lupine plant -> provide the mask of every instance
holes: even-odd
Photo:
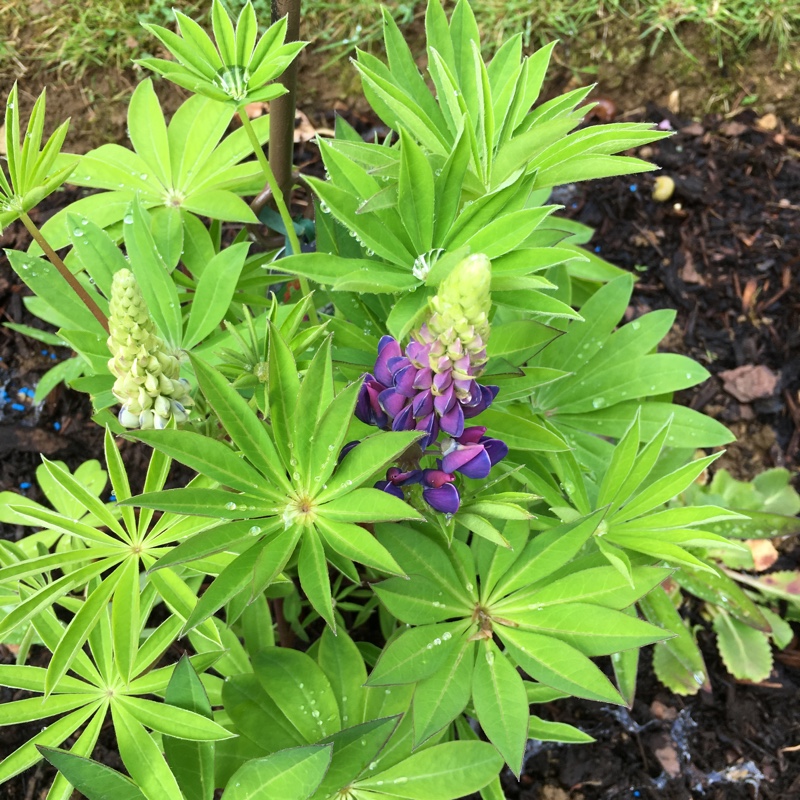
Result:
[[[668,593],[690,579],[714,592],[722,576],[712,555],[743,551],[729,527],[746,518],[723,497],[691,498],[687,491],[718,455],[693,456],[731,441],[723,425],[672,403],[672,393],[705,381],[707,371],[686,357],[655,352],[675,316],[662,310],[622,324],[634,281],[583,247],[592,231],[561,217],[548,198],[558,184],[653,169],[624,152],[667,135],[645,124],[583,125],[588,89],[538,102],[552,46],[523,57],[520,36],[507,42],[487,65],[469,3],[459,0],[449,21],[438,0],[427,8],[428,82],[388,12],[385,19],[386,63],[364,52],[356,60],[365,93],[390,135],[368,143],[340,118],[333,138],[317,140],[327,177],[302,179],[314,202],[314,247],[301,253],[291,202],[280,191],[263,149],[268,126],[248,119],[244,106],[285,92],[275,80],[304,45],[285,42],[285,21],[261,30],[249,2],[234,25],[220,1],[213,0],[211,35],[177,12],[177,30],[149,28],[174,59],[144,59],[140,65],[194,93],[166,123],[150,79],[141,82],[130,99],[130,146],[106,145],[83,156],[60,154],[63,125],[40,152],[44,98],[21,138],[16,89],[6,103],[7,166],[0,225],[22,218],[35,240],[28,252],[8,251],[11,266],[34,293],[25,301],[76,353],[44,381],[49,388],[62,379],[91,396],[97,423],[105,426],[105,468],[91,461],[74,471],[45,460],[38,476],[49,507],[8,492],[0,497],[0,520],[31,529],[18,543],[0,542],[0,640],[19,644],[17,663],[0,666],[0,684],[34,694],[0,707],[0,725],[58,718],[0,763],[0,783],[46,758],[60,771],[47,798],[67,800],[74,786],[90,800],[115,796],[143,800],[243,800],[451,800],[475,792],[500,800],[500,769],[521,773],[528,738],[578,743],[592,738],[533,707],[573,695],[607,703],[632,703],[639,648],[658,642],[658,658],[686,667],[696,651]],[[248,201],[268,187],[278,208],[285,247],[264,251]],[[27,212],[65,181],[95,190],[36,229]],[[90,758],[106,721],[110,720],[126,775]],[[146,476],[127,475],[117,435],[153,450]],[[165,489],[173,460],[197,474],[185,485]],[[47,668],[28,664],[35,647],[51,652]],[[701,663],[689,672],[696,687],[707,680]],[[244,127],[225,134],[236,111]],[[284,290],[297,279],[299,297]]]

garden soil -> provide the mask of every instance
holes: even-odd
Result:
[[[674,194],[663,203],[652,199],[653,174],[559,188],[556,199],[566,214],[597,229],[589,247],[638,277],[628,318],[659,308],[677,308],[678,318],[662,349],[697,358],[713,375],[706,383],[682,394],[679,400],[728,424],[739,438],[717,463],[744,480],[771,466],[800,469],[800,220],[800,129],[769,114],[759,118],[753,112],[691,121],[654,106],[627,116],[608,103],[602,113],[618,120],[642,119],[674,128],[677,135],[639,151],[675,182]],[[542,717],[576,725],[597,739],[593,745],[571,746],[531,743],[521,779],[503,775],[507,797],[523,800],[607,800],[634,798],[734,800],[796,800],[800,795],[800,648],[796,639],[777,659],[772,675],[759,685],[735,681],[725,670],[695,608],[687,608],[690,619],[701,626],[699,638],[710,672],[712,690],[692,697],[676,696],[657,683],[645,652],[635,704],[630,711],[572,699],[534,709]],[[85,398],[61,386],[35,407],[30,395],[47,368],[70,355],[67,349],[43,345],[4,327],[0,328],[0,487],[42,500],[34,478],[41,454],[74,467],[89,457],[102,459],[102,437]],[[0,319],[40,327],[23,304],[28,292],[0,257]],[[43,799],[53,772],[41,766],[1,787],[4,800]],[[37,726],[23,725],[0,729],[0,758],[34,735]],[[123,456],[140,484],[148,455],[137,444],[122,443]],[[33,215],[39,223],[79,195],[70,190],[51,196]],[[800,568],[800,547],[791,537],[780,544],[778,569]],[[20,225],[12,225],[0,238],[2,247],[26,248],[27,236]],[[112,732],[106,729],[96,756],[117,768]],[[319,161],[313,144],[305,143],[298,152],[298,162],[313,170]],[[374,129],[375,120],[344,110],[361,132]],[[330,114],[308,115],[317,128],[332,127]],[[0,535],[13,540],[23,535],[21,529],[0,525]],[[0,689],[0,703],[25,695]],[[0,645],[0,659],[10,664],[14,653]]]

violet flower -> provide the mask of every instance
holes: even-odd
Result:
[[[460,437],[447,439],[442,443],[442,469],[447,473],[459,472],[470,478],[479,479],[487,477],[492,467],[507,455],[508,447],[502,440],[491,437],[485,435],[487,429],[483,426],[474,426],[464,430]]]

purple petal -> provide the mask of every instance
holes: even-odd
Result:
[[[402,500],[404,499],[404,495],[402,489],[389,481],[379,481],[373,486],[375,488],[397,497]]]
[[[427,488],[439,488],[448,483],[452,483],[456,477],[452,474],[446,472],[441,469],[441,462],[438,461],[440,468],[436,469],[426,469],[422,471],[422,481]]]
[[[414,388],[421,390],[426,390],[431,387],[433,379],[433,375],[432,371],[429,367],[425,367],[418,370],[417,374],[414,381]]]
[[[478,386],[480,393],[479,401],[475,404],[465,405],[464,410],[464,414],[466,418],[471,418],[476,416],[489,407],[499,392],[499,387],[495,386]]]
[[[453,409],[456,404],[456,400],[453,387],[451,386],[441,394],[435,397],[434,402],[434,406],[437,412],[442,416]]]
[[[413,413],[416,419],[430,415],[434,409],[434,398],[429,390],[418,393],[413,402]]]
[[[455,514],[458,510],[460,503],[460,497],[457,488],[452,484],[447,484],[439,488],[423,489],[423,498],[425,502],[435,510],[447,514]]]
[[[367,386],[367,380],[373,378],[369,374],[364,377],[364,381],[360,389],[354,412],[356,417],[365,424],[372,424],[371,419],[371,408],[369,392]]]
[[[341,462],[348,453],[360,444],[360,440],[357,440],[346,443],[341,449],[337,463],[341,463]]]
[[[416,430],[426,432],[427,436],[423,439],[419,443],[423,450],[431,446],[438,436],[439,430],[439,424],[437,415],[432,411],[425,417],[419,419],[416,425]]]
[[[464,428],[464,422],[465,416],[461,406],[456,402],[446,414],[442,415],[440,423],[441,429],[454,438],[458,438],[463,434]]]
[[[412,405],[407,405],[394,419],[392,423],[392,431],[398,431],[415,430],[415,421],[413,417],[412,409]]]
[[[458,471],[470,478],[485,478],[488,474],[492,466],[489,457],[482,444],[470,444],[466,445],[458,445],[447,453],[442,460],[442,469],[446,472],[450,473]]]
[[[419,369],[410,364],[397,371],[394,375],[394,387],[398,393],[407,398],[412,398],[416,396],[417,391],[414,387],[414,382]]]
[[[482,479],[487,477],[491,470],[492,464],[488,452],[482,448],[480,452],[475,454],[473,458],[457,470],[468,478],[477,479]]]
[[[439,372],[433,375],[433,387],[436,393],[441,394],[445,392],[452,382],[452,377],[449,370],[446,372]]]
[[[489,456],[492,467],[508,455],[509,447],[501,440],[487,437],[481,442]]]
[[[389,336],[385,336],[381,338],[378,347],[378,356],[375,363],[374,373],[377,380],[386,386],[392,385],[392,378],[388,366],[388,360],[401,355],[401,351],[400,346],[396,340]]]
[[[392,388],[382,391],[378,398],[380,407],[392,418],[397,417],[408,403],[408,399],[399,394]]]
[[[465,428],[465,429],[462,435],[458,440],[460,444],[474,444],[480,442],[483,437],[490,438],[485,436],[487,430],[485,426],[473,426]]]

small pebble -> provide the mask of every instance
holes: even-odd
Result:
[[[30,488],[32,484],[29,482],[22,482],[19,484],[19,488],[23,490],[26,490]]]
[[[61,427],[61,423],[59,422],[55,422],[53,425],[54,430],[59,431],[60,431]]]
[[[11,406],[12,410],[22,412],[24,412],[26,409],[24,405],[20,403],[13,403]]]
[[[652,194],[653,199],[658,202],[665,202],[671,198],[675,189],[675,182],[671,177],[664,175],[656,177],[654,184]]]

